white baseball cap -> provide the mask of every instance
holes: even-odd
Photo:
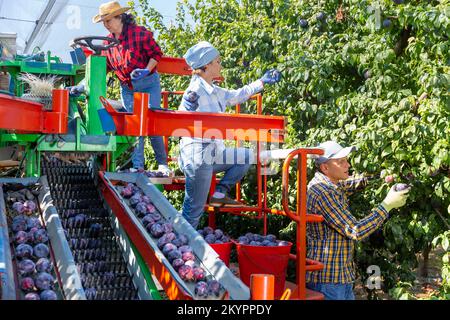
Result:
[[[338,144],[337,142],[333,141],[327,141],[322,143],[317,147],[323,149],[324,149],[324,154],[315,158],[316,164],[320,165],[321,164],[327,162],[328,160],[335,159],[343,158],[348,156],[351,152],[356,150],[356,147],[354,146],[347,147],[345,148]]]

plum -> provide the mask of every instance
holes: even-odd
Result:
[[[164,255],[167,255],[170,251],[175,250],[178,248],[172,243],[166,243],[163,247],[162,251]]]
[[[214,233],[214,232],[213,228],[212,228],[208,226],[204,228],[203,231],[204,235],[207,236],[205,235],[210,234]]]
[[[162,249],[165,245],[170,243],[170,241],[167,236],[168,235],[164,235],[162,236],[158,239],[157,244],[158,248]]]
[[[33,291],[34,289],[35,284],[33,279],[30,277],[26,277],[22,279],[20,283],[20,287],[22,290],[26,292]]]
[[[395,191],[401,191],[405,190],[409,188],[409,185],[407,184],[401,183],[399,183],[395,185],[394,188]]]
[[[389,28],[392,24],[391,20],[389,19],[385,19],[382,24],[383,24],[384,29],[385,28]]]
[[[156,223],[151,226],[150,231],[151,235],[156,238],[160,238],[164,233],[164,230],[161,224],[160,223]]]
[[[217,297],[221,296],[220,295],[221,288],[221,284],[216,280],[211,280],[207,282],[208,286],[208,293]]]
[[[204,269],[198,266],[197,266],[193,268],[194,278],[195,281],[200,281],[204,279],[206,275]]]
[[[168,260],[171,262],[172,262],[177,259],[181,259],[182,257],[182,253],[178,250],[174,250],[170,251],[167,255]]]
[[[53,264],[46,258],[40,258],[36,263],[36,270],[39,272],[45,272],[50,273],[53,269]]]
[[[308,26],[308,21],[305,19],[300,19],[299,22],[300,27],[303,28],[307,28]]]
[[[258,234],[254,234],[253,237],[253,241],[260,242],[262,242],[264,239],[264,237]]]
[[[189,242],[189,240],[187,236],[183,234],[181,234],[177,237],[181,240],[182,244],[183,245],[187,245]]]
[[[44,272],[40,272],[42,273],[39,273],[35,280],[35,284],[38,289],[43,290],[47,290],[53,287],[54,280],[53,276],[48,273]]]
[[[321,21],[325,20],[326,16],[324,12],[319,12],[318,14],[317,12],[316,19],[320,21]]]
[[[156,209],[154,205],[152,203],[148,203],[147,206],[147,211],[150,213],[156,213]]]
[[[261,243],[262,246],[270,246],[270,245],[272,242],[268,240],[263,240]]]
[[[202,297],[207,297],[208,295],[208,284],[204,281],[199,281],[195,286],[194,291],[195,295]]]
[[[227,243],[230,242],[230,237],[225,235],[220,239],[223,243]]]
[[[193,253],[191,252],[185,252],[183,253],[182,254],[182,258],[185,262],[190,260],[195,261],[195,257]]]
[[[136,206],[135,210],[138,215],[139,216],[143,216],[147,214],[148,213],[147,209],[147,205],[145,203],[141,202],[139,202]]]
[[[37,207],[35,202],[30,200],[26,200],[24,204],[24,211],[26,214],[30,214],[36,211]]]
[[[175,233],[174,232],[170,232],[165,234],[167,238],[170,242],[176,239],[177,237]]]
[[[34,237],[35,233],[39,230],[41,230],[35,227],[33,228],[32,228],[28,231],[27,236],[27,242],[32,243],[34,242]]]
[[[163,223],[162,225],[164,232],[164,233],[169,234],[167,233],[172,233],[173,231],[173,225],[170,223]]]
[[[244,244],[249,244],[249,239],[245,236],[240,236],[238,239],[238,243],[242,244],[246,245]]]
[[[18,231],[14,236],[14,241],[17,245],[18,244],[26,243],[28,239],[27,234],[27,232],[23,231]]]
[[[125,198],[130,198],[133,194],[133,190],[127,186],[127,187],[122,190],[121,195]]]
[[[249,232],[244,235],[244,236],[248,238],[250,242],[253,238],[253,233]]]
[[[158,213],[152,213],[152,218],[156,221],[160,221],[162,218],[162,216]]]
[[[261,242],[255,241],[250,241],[249,245],[254,246],[261,246]]]
[[[178,258],[172,261],[172,266],[173,266],[175,270],[177,270],[186,263],[180,258]]]
[[[129,201],[129,203],[132,208],[136,208],[136,207],[140,202],[140,198],[135,197],[131,197]]]
[[[14,204],[13,202],[12,209],[15,211],[20,214],[24,213],[25,209],[24,208],[24,204],[21,202],[15,202]]]
[[[193,281],[194,279],[194,274],[192,266],[184,265],[178,269],[178,273],[183,281]]]
[[[52,290],[45,290],[41,292],[40,296],[41,300],[57,300],[57,296],[55,292]]]
[[[276,236],[272,234],[269,234],[265,236],[265,240],[267,240],[271,242],[275,242],[276,240]]]
[[[203,238],[204,236],[205,235],[203,230],[201,229],[196,231],[202,236]]]
[[[13,221],[11,228],[13,232],[25,231],[29,228],[27,226],[27,221],[25,220],[16,220],[18,221]]]
[[[205,237],[205,241],[210,244],[214,243],[216,240],[216,239],[215,235],[211,233],[211,234],[206,235]]]
[[[18,263],[18,270],[20,275],[31,275],[35,270],[35,264],[32,260],[28,259],[24,259]]]
[[[171,243],[177,247],[181,247],[183,245],[182,240],[178,237],[174,239]]]
[[[30,217],[27,222],[27,227],[28,229],[35,228],[40,228],[42,227],[41,223],[39,219],[35,217]]]
[[[191,247],[187,245],[185,245],[181,246],[178,250],[181,252],[179,253],[189,252],[193,252],[192,248]]]
[[[278,241],[277,245],[280,246],[286,246],[290,245],[290,243],[286,241]]]
[[[21,244],[17,246],[15,250],[16,254],[17,257],[22,258],[30,258],[33,254],[33,249],[30,245],[26,244]]]
[[[152,203],[150,199],[147,195],[143,195],[141,198],[142,202],[144,202],[146,204],[150,204]]]
[[[34,256],[38,258],[44,258],[48,257],[50,252],[48,246],[42,243],[39,243],[33,248]]]
[[[24,296],[25,301],[26,300],[40,300],[40,295],[36,293],[32,292],[28,293]]]
[[[36,231],[35,231],[33,235],[34,242],[37,243],[44,243],[48,242],[49,239],[47,233],[44,229],[40,229]]]
[[[219,239],[223,237],[224,236],[224,232],[222,230],[218,229],[217,228],[214,232],[214,234],[217,240],[218,239]]]

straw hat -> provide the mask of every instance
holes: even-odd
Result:
[[[112,2],[105,3],[100,5],[99,10],[99,14],[93,17],[92,21],[94,22],[92,23],[97,23],[103,21],[103,20],[111,18],[121,14],[132,8],[128,7],[121,7],[121,5],[116,1],[110,1]]]

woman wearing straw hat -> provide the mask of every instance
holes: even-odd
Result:
[[[130,14],[126,13],[131,7],[122,7],[116,0],[100,5],[99,12],[93,19],[94,23],[102,22],[105,27],[110,33],[108,37],[119,39],[119,45],[102,52],[107,58],[107,63],[108,71],[114,71],[121,83],[121,91],[122,101],[126,109],[131,112],[133,108],[133,96],[134,92],[143,92],[151,94],[149,103],[151,108],[159,108],[161,98],[160,77],[156,70],[156,65],[162,56],[162,52],[159,46],[154,39],[152,32],[141,26],[136,25],[134,17]],[[156,160],[159,166],[158,170],[168,174],[172,173],[167,166],[167,156],[162,137],[158,136],[152,136],[151,142],[155,155]],[[144,137],[140,137],[139,142],[132,155],[132,161],[134,169],[144,169]]]

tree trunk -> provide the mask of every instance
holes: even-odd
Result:
[[[431,250],[431,246],[429,245],[427,245],[424,249],[421,254],[422,261],[419,261],[419,276],[424,277],[428,277],[429,261],[429,255]]]

